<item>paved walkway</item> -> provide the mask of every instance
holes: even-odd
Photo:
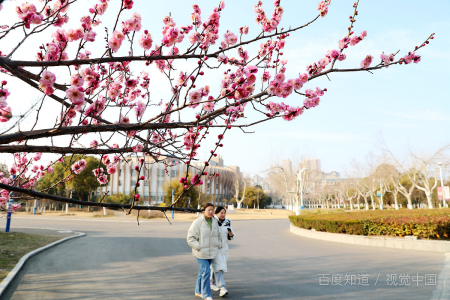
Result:
[[[230,250],[229,271],[225,276],[229,293],[227,299],[430,299],[437,296],[440,292],[435,285],[425,285],[425,275],[439,276],[444,267],[445,254],[355,246],[303,238],[289,233],[289,220],[256,221],[234,221],[236,239],[231,242]],[[13,218],[11,226],[59,228],[85,232],[88,236],[66,242],[35,256],[29,261],[6,293],[4,299],[162,299],[200,299],[193,296],[198,266],[186,242],[186,234],[190,222],[175,222],[172,226],[166,221],[146,220],[139,226],[135,223],[106,220],[61,220],[22,218]],[[410,285],[388,286],[387,274],[396,275],[396,284],[407,281]],[[0,228],[4,228],[5,220],[0,219]],[[217,293],[213,293],[213,299],[219,299]],[[323,286],[319,284],[321,277]]]

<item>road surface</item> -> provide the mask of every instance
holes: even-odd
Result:
[[[289,220],[233,221],[236,237],[230,244],[229,272],[225,276],[229,292],[228,299],[426,299],[448,299],[442,289],[442,277],[450,276],[445,254],[437,253],[357,246],[304,238],[289,233]],[[143,220],[139,226],[130,219],[91,219],[27,217],[13,216],[12,227],[34,227],[57,228],[85,232],[87,236],[66,242],[35,256],[27,262],[2,299],[59,299],[196,299],[194,292],[198,266],[186,242],[186,235],[190,222],[176,222],[171,225],[165,220]],[[0,221],[0,228],[4,229],[5,221],[4,217]],[[219,299],[218,292],[213,292],[213,299]]]

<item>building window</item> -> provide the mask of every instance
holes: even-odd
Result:
[[[158,186],[161,187],[163,186],[163,180],[158,180]]]
[[[149,178],[150,178],[150,169],[147,169],[146,172],[146,177]]]
[[[118,186],[122,186],[122,181],[120,180],[119,179]]]
[[[172,177],[176,177],[177,175],[177,170],[172,170]]]
[[[120,177],[122,173],[122,169],[119,169],[119,173],[118,176]]]
[[[164,175],[164,170],[158,170],[158,175],[159,177],[163,177]]]
[[[134,188],[136,184],[136,182],[137,181],[133,180],[131,182],[131,188]]]
[[[148,186],[149,185],[149,181],[148,180],[144,180],[144,186]]]

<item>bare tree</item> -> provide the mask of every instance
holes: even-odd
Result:
[[[245,194],[247,183],[248,180],[241,175],[236,173],[233,182],[233,187],[235,191],[235,198],[237,205],[237,209],[241,209],[242,208],[242,204],[245,199]],[[242,196],[240,200],[239,198],[240,193],[241,195],[241,191],[240,187],[242,183],[243,185]]]
[[[445,156],[446,152],[450,149],[450,144],[442,147],[431,153],[423,152],[419,153],[409,149],[409,160],[408,164],[400,162],[392,152],[384,141],[383,139],[384,150],[407,175],[412,184],[412,185],[408,192],[404,187],[402,187],[399,180],[395,180],[398,183],[399,191],[407,197],[408,201],[408,209],[412,207],[411,198],[411,194],[415,187],[416,188],[424,192],[427,200],[427,205],[430,209],[435,208],[432,199],[432,194],[438,183],[437,176],[437,164],[440,159]],[[434,170],[434,177],[430,177],[433,172]]]

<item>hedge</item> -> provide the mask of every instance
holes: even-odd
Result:
[[[450,209],[416,210],[405,210],[394,211],[357,211],[353,212],[319,213],[309,213],[297,216],[289,216],[291,223],[297,227],[319,231],[324,231],[332,233],[342,233],[356,235],[364,235],[369,236],[373,235],[380,236],[389,236],[402,237],[406,235],[412,235],[420,238],[433,239],[450,240]]]

